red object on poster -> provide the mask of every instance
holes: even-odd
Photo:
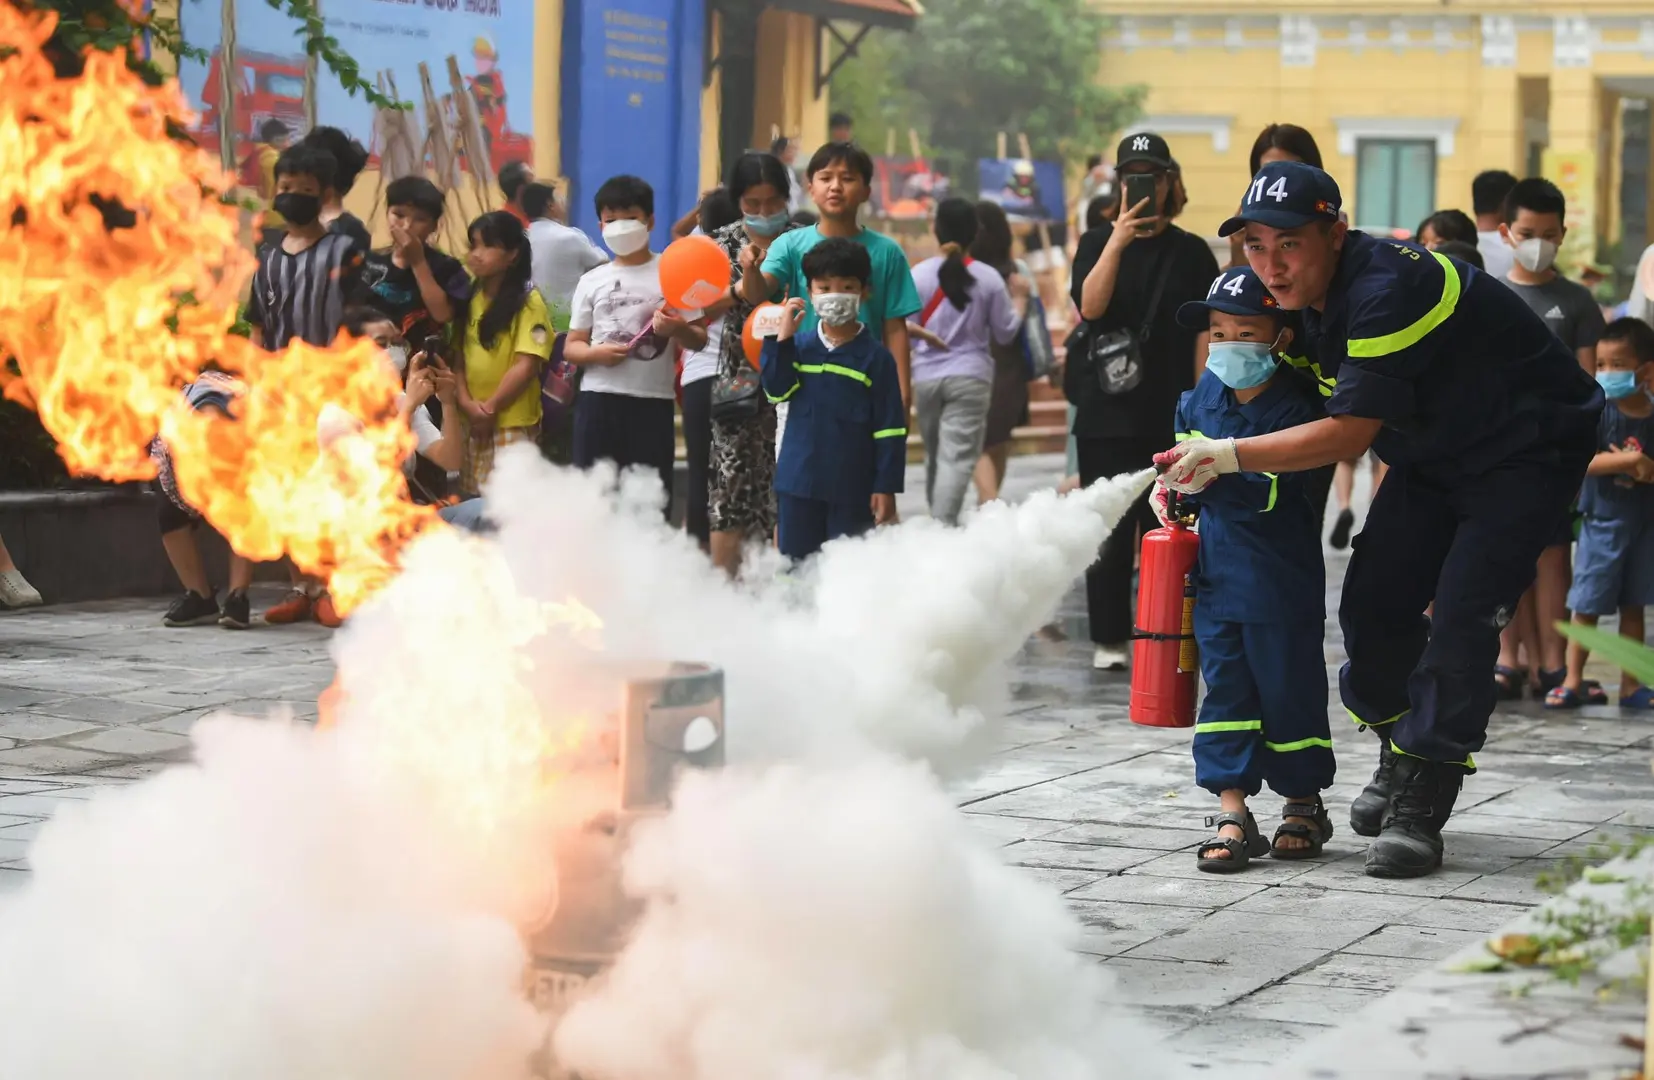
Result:
[[[1143,726],[1187,728],[1194,726],[1198,656],[1192,627],[1194,596],[1192,577],[1199,549],[1199,536],[1179,521],[1145,534],[1141,545],[1137,610],[1138,626],[1134,634],[1129,719]]]

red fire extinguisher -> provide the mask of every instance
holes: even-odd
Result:
[[[1136,724],[1159,727],[1190,727],[1194,725],[1198,655],[1193,633],[1194,588],[1192,579],[1199,548],[1199,537],[1178,514],[1174,495],[1171,524],[1145,534],[1141,547],[1129,717]]]

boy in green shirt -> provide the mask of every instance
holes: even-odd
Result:
[[[748,303],[756,304],[784,297],[811,297],[802,267],[803,257],[826,238],[846,238],[866,247],[873,266],[868,296],[861,302],[859,320],[895,357],[904,406],[911,406],[910,347],[906,319],[922,310],[905,253],[896,241],[857,224],[858,210],[869,199],[873,172],[872,159],[864,150],[850,143],[828,143],[815,152],[805,172],[811,195],[822,216],[818,225],[785,232],[771,242],[768,253],[749,243],[740,256],[741,279],[738,285]],[[820,319],[811,305],[799,330],[812,335]]]

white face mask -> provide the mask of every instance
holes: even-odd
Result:
[[[394,344],[386,347],[386,353],[399,375],[406,370],[409,358],[406,346]]]
[[[1558,244],[1535,237],[1513,244],[1515,261],[1524,269],[1532,273],[1541,273],[1551,268],[1558,252]]]
[[[625,257],[636,253],[646,247],[649,241],[649,227],[644,223],[634,219],[624,219],[611,222],[603,226],[602,235],[605,243],[616,256]]]
[[[860,297],[854,294],[820,294],[812,297],[812,302],[821,321],[831,326],[838,327],[845,326],[855,321],[859,311]]]

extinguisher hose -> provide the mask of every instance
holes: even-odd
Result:
[[[1134,627],[1131,636],[1132,640],[1167,641],[1178,641],[1193,640],[1195,635],[1191,633],[1160,633],[1144,631]]]

